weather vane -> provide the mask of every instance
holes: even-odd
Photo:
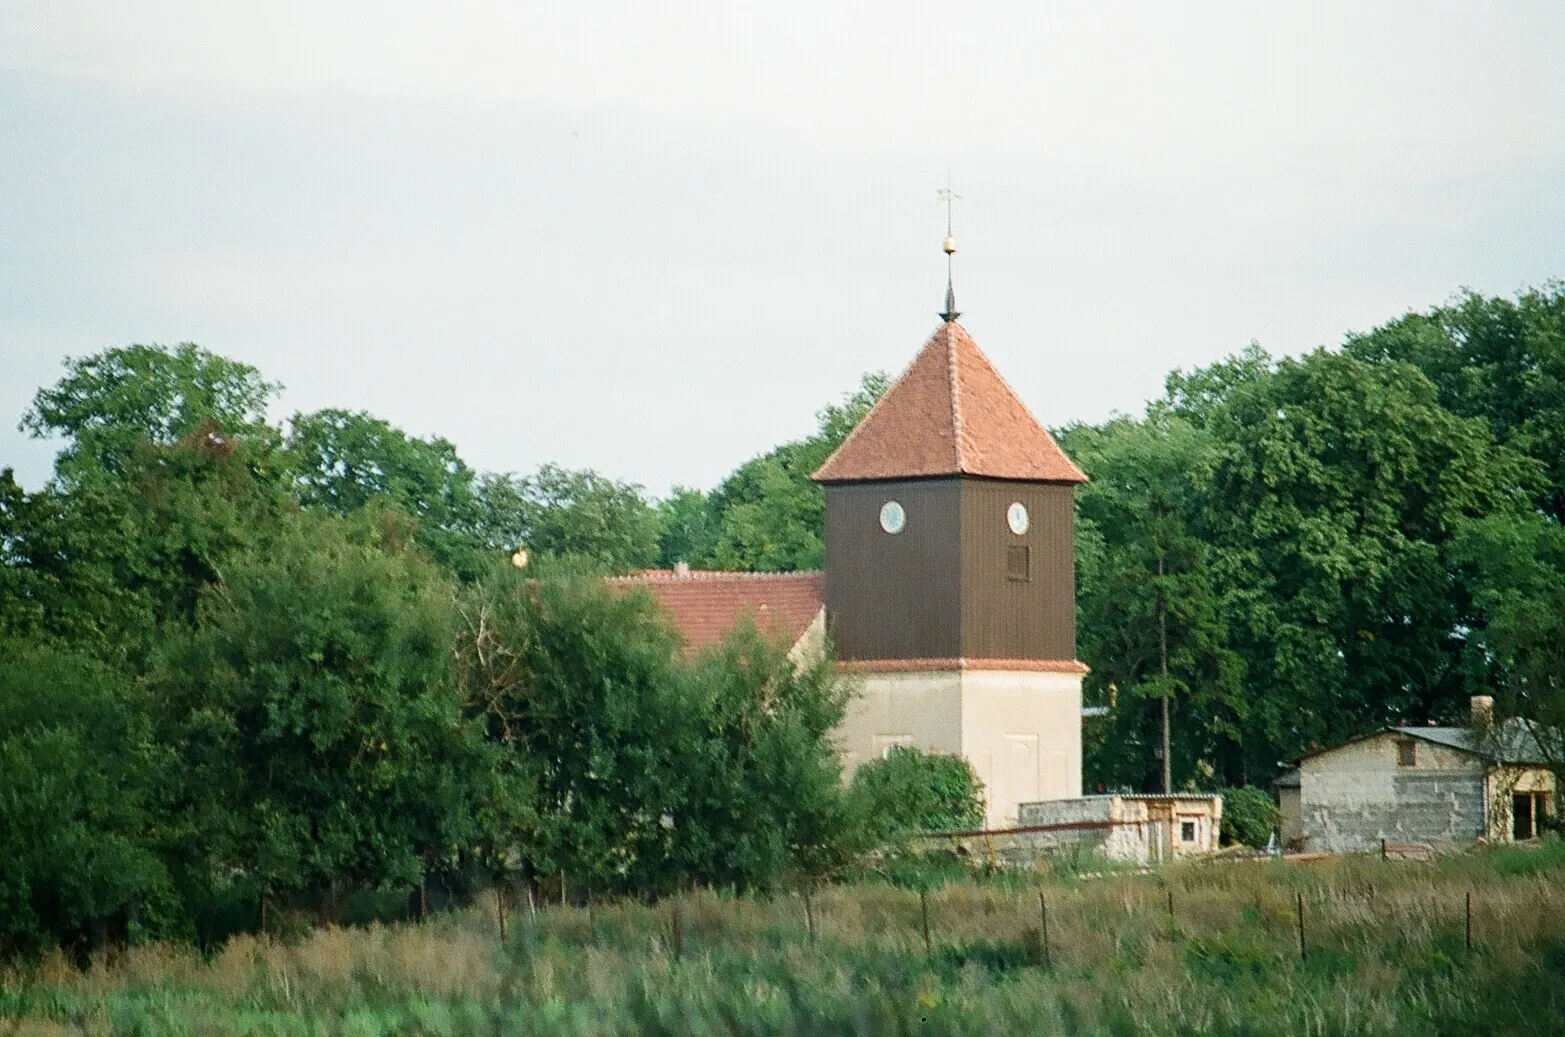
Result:
[[[947,257],[948,271],[948,282],[945,303],[945,310],[938,315],[947,323],[955,321],[961,314],[956,309],[952,273],[952,256],[957,250],[957,243],[952,233],[952,224],[953,202],[962,198],[951,187],[948,172],[948,182],[946,186],[937,190],[937,199],[945,203],[947,210],[947,233],[941,246]]]

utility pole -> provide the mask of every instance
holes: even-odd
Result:
[[[1165,558],[1160,552],[1158,558],[1158,583],[1157,604],[1160,640],[1160,673],[1162,680],[1161,711],[1162,729],[1162,790],[1165,795],[1171,794],[1170,723],[1170,710],[1168,692],[1168,650],[1166,620],[1166,604],[1164,594]]]

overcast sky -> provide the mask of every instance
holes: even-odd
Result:
[[[444,434],[476,468],[523,472],[550,460],[640,482],[657,495],[676,483],[709,487],[746,458],[812,429],[814,412],[873,369],[900,370],[937,323],[945,279],[937,189],[951,172],[958,193],[957,293],[966,326],[1039,417],[1050,426],[1139,410],[1171,368],[1205,364],[1257,340],[1274,352],[1298,352],[1447,299],[1462,286],[1499,295],[1565,275],[1565,3],[1016,3],[481,3],[0,0],[0,460],[32,488],[47,479],[54,446],[28,440],[13,427],[38,387],[58,379],[61,359],[131,342],[193,342],[252,364],[287,386],[273,417],[329,406],[369,410],[416,434]]]

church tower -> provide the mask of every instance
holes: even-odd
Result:
[[[1074,487],[1087,479],[1021,402],[958,322],[949,291],[945,319],[898,380],[814,476],[826,493],[825,564],[827,617],[843,667],[860,675],[865,684],[838,733],[848,771],[898,744],[965,756],[986,786],[986,827],[1014,825],[1019,803],[1081,795],[1081,680],[1086,668],[1075,659]]]

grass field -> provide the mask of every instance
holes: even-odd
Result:
[[[820,890],[806,907],[798,895],[761,900],[698,894],[657,905],[615,904],[514,913],[503,943],[493,905],[413,925],[317,930],[286,941],[240,936],[205,956],[185,946],[151,945],[105,954],[81,971],[59,956],[9,967],[0,983],[0,1033],[43,1034],[947,1034],[1565,1034],[1565,842],[1532,848],[1504,847],[1421,863],[1345,858],[1308,863],[1244,862],[1179,865],[1157,874],[1086,879],[1044,875],[973,877],[927,893],[928,943],[919,892],[872,882]],[[1298,912],[1303,903],[1305,954],[1300,958]],[[1466,901],[1471,894],[1472,948],[1468,949]],[[1047,949],[1043,935],[1040,892],[1047,909]]]

